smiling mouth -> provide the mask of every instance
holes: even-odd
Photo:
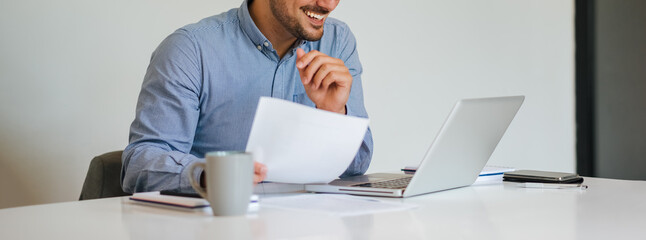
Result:
[[[307,10],[303,10],[306,15],[310,18],[315,20],[320,21],[327,15],[325,14],[318,14],[314,12]]]

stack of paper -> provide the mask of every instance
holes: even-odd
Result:
[[[261,97],[253,123],[246,150],[252,152],[257,161],[264,163],[267,167],[267,174],[266,181],[289,183],[326,183],[335,179],[345,171],[356,155],[362,142],[368,126],[368,119],[342,115],[275,98]]]
[[[495,166],[485,166],[476,180],[476,184],[498,183],[502,182],[503,174],[503,173],[512,171],[516,171],[515,170],[514,168]]]

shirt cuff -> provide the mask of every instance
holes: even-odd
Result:
[[[190,157],[182,162],[183,168],[180,178],[179,187],[179,191],[182,192],[192,193],[196,193],[191,184],[190,181],[191,176],[189,170],[190,165],[196,162],[205,162],[205,160],[200,158],[195,157],[189,154],[189,155],[193,157]],[[200,184],[200,176],[204,170],[199,167],[194,169],[192,176],[197,183]]]

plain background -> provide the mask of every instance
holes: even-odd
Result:
[[[554,0],[488,0],[432,0],[372,1],[344,0],[331,15],[348,23],[357,37],[359,54],[364,67],[363,77],[366,107],[370,115],[375,144],[375,151],[369,172],[393,170],[419,162],[457,99],[506,95],[526,95],[526,101],[488,163],[518,168],[572,172],[575,168],[574,107],[574,1]],[[78,198],[91,157],[110,151],[123,149],[127,144],[128,132],[141,84],[151,53],[166,36],[179,27],[239,6],[240,0],[190,0],[180,1],[158,0],[105,1],[89,0],[0,0],[0,154],[0,208],[74,200]]]

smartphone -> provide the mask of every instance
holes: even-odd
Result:
[[[195,193],[186,193],[180,192],[176,190],[161,190],[160,193],[160,195],[165,195],[176,196],[185,197],[198,198],[202,198],[199,194]]]
[[[578,175],[579,174],[572,173],[552,172],[548,171],[526,170],[516,170],[518,171],[506,172],[503,175],[503,181],[522,182],[528,182],[551,183],[579,183],[583,182],[583,178]]]

